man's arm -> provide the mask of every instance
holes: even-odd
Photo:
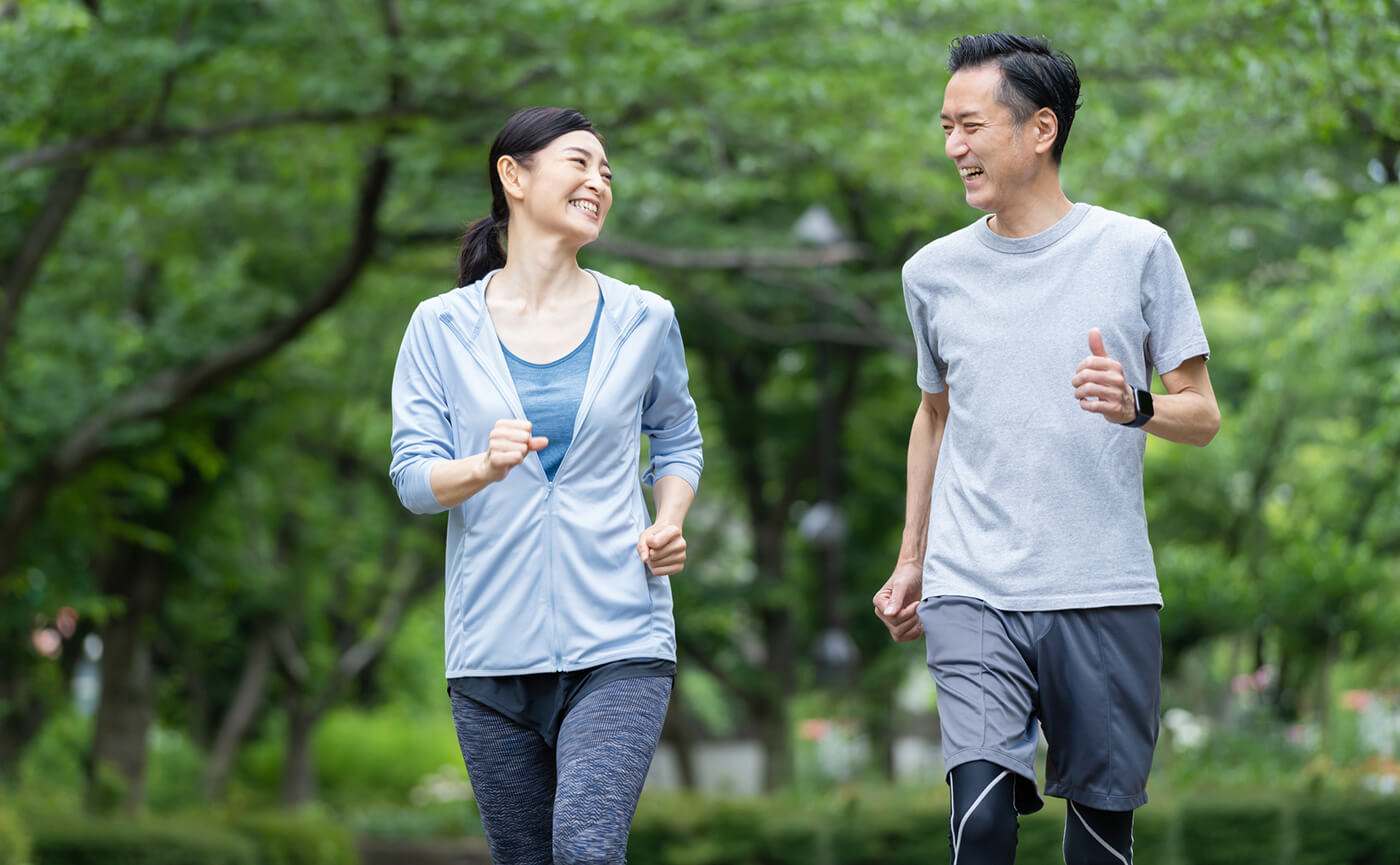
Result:
[[[1219,430],[1221,420],[1218,406],[1209,377],[1205,357],[1198,356],[1185,361],[1175,369],[1160,375],[1168,393],[1153,397],[1154,417],[1142,427],[1146,431],[1174,442],[1204,446],[1210,442]]]
[[[1185,361],[1175,369],[1160,375],[1168,393],[1153,399],[1154,416],[1141,428],[1145,431],[1174,442],[1206,446],[1219,430],[1220,416],[1203,355]],[[1136,404],[1132,387],[1125,380],[1121,363],[1107,355],[1098,328],[1089,331],[1090,354],[1079,365],[1071,382],[1076,397],[1085,411],[1101,414],[1109,422],[1120,424],[1132,421],[1136,416]]]
[[[923,565],[929,524],[931,492],[938,458],[949,410],[948,392],[946,388],[936,395],[924,391],[912,425],[907,460],[906,515],[903,535],[897,563],[890,577],[872,599],[876,614],[888,628],[893,639],[898,642],[911,641],[923,635],[922,627],[917,616],[917,605],[921,598]]]

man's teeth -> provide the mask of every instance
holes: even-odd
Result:
[[[983,174],[983,169],[973,167],[971,168],[964,168],[960,170],[962,177],[967,178]]]
[[[596,204],[592,202],[579,200],[575,200],[568,203],[572,206],[579,208],[596,215],[598,212],[598,208]]]

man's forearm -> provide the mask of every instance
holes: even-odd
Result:
[[[1209,443],[1218,431],[1221,422],[1219,410],[1203,357],[1196,357],[1185,362],[1176,369],[1163,374],[1162,380],[1169,393],[1153,396],[1154,416],[1143,428],[1146,432],[1174,442],[1203,446]]]
[[[922,566],[925,552],[930,513],[931,492],[947,416],[947,390],[938,395],[925,394],[911,428],[907,462],[906,515],[899,557],[899,564],[909,563]]]

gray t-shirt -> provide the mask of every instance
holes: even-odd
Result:
[[[1079,407],[1071,381],[1078,363],[1089,354],[1088,330],[1099,327],[1108,355],[1122,363],[1129,385],[1148,388],[1153,368],[1164,373],[1209,350],[1183,266],[1165,231],[1149,222],[1080,203],[1051,228],[1030,237],[1009,239],[991,232],[984,219],[925,246],[903,266],[903,286],[918,353],[918,384],[927,393],[949,390],[950,411],[936,467],[924,570],[923,596],[966,595],[1006,610],[1047,610],[1161,603],[1144,512],[1142,471],[1146,432],[1112,423]]]

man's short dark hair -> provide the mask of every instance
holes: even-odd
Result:
[[[1052,152],[1055,163],[1060,162],[1079,102],[1080,82],[1074,62],[1065,52],[1051,49],[1046,37],[1028,37],[997,33],[960,36],[951,43],[948,69],[950,73],[995,62],[1002,71],[1002,82],[997,91],[997,99],[1010,110],[1016,123],[1025,123],[1039,109],[1049,107],[1058,118],[1058,131]]]

